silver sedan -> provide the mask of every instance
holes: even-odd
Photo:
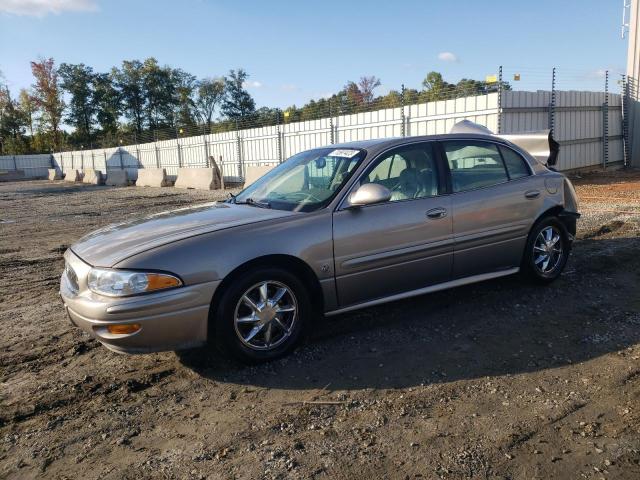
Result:
[[[520,272],[535,281],[546,283],[558,278],[567,262],[579,217],[575,193],[569,179],[550,168],[557,153],[552,154],[549,166],[508,140],[488,134],[461,133],[447,135],[362,141],[299,152],[227,202],[193,206],[111,226],[85,236],[65,253],[66,266],[61,282],[61,295],[71,321],[111,349],[127,353],[182,349],[210,343],[243,360],[252,362],[270,360],[291,351],[316,318]]]

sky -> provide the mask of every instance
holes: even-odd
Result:
[[[557,67],[558,89],[601,89],[604,71],[610,69],[613,87],[625,69],[627,41],[620,38],[623,0],[495,0],[490,2],[473,0],[407,0],[393,2],[373,0],[242,0],[0,0],[0,68],[13,94],[33,83],[29,62],[40,57],[53,57],[57,63],[84,63],[99,71],[108,71],[125,60],[154,57],[161,63],[181,68],[201,78],[220,76],[235,68],[244,68],[250,76],[246,85],[259,106],[284,107],[335,93],[350,80],[357,81],[362,75],[375,75],[383,81],[376,93],[381,94],[404,85],[417,89],[428,71],[440,71],[447,81],[454,82],[462,78],[483,79],[503,66],[505,79],[519,89],[550,89],[551,67]],[[513,74],[520,73],[520,82],[513,81]]]

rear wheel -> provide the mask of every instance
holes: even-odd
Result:
[[[301,338],[306,326],[311,309],[306,288],[298,278],[286,271],[273,268],[264,268],[242,274],[234,279],[222,296],[216,310],[212,312],[212,325],[216,344],[224,352],[232,355],[242,361],[252,363],[267,361],[283,356],[294,348]]]
[[[567,262],[570,250],[570,245],[565,227],[556,217],[548,217],[541,220],[532,228],[527,241],[523,258],[522,271],[531,279],[540,283],[550,283],[559,277]]]

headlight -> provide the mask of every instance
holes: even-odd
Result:
[[[175,276],[167,274],[106,269],[98,268],[92,268],[89,273],[88,280],[88,286],[91,291],[98,294],[115,297],[135,295],[150,292],[178,287],[183,283]]]

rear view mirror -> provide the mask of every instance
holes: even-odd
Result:
[[[391,199],[391,191],[382,185],[375,183],[369,183],[361,186],[354,192],[351,195],[349,199],[349,206],[354,207],[374,204],[386,202]]]
[[[323,169],[326,165],[326,159],[323,157],[322,157],[315,160],[315,165],[317,169]]]

